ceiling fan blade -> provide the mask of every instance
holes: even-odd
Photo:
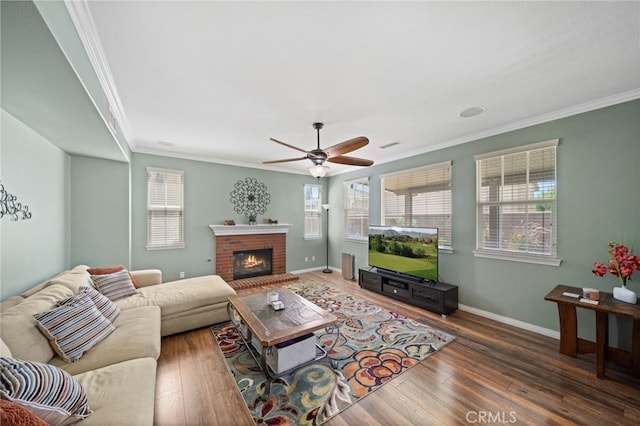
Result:
[[[296,161],[303,160],[307,159],[307,157],[300,157],[296,158],[293,158],[277,160],[265,161],[263,161],[263,164],[268,164],[279,163]]]
[[[270,138],[270,140],[282,145],[296,150],[301,152],[308,153],[310,152],[300,148],[286,143],[275,139],[274,138]]]
[[[370,166],[374,164],[374,162],[370,160],[353,157],[343,156],[337,156],[333,157],[329,157],[327,161],[334,163],[349,165],[362,166]]]
[[[369,142],[368,138],[361,136],[340,143],[330,147],[323,150],[329,157],[339,156],[366,146]]]

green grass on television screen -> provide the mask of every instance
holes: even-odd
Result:
[[[370,265],[394,271],[419,277],[430,280],[437,281],[437,259],[415,258],[411,258],[385,253],[381,253],[370,249],[369,254],[369,263]]]

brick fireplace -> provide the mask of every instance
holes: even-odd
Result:
[[[271,262],[272,275],[286,274],[286,235],[291,225],[285,224],[278,224],[268,225],[210,225],[215,237],[216,274],[221,276],[226,281],[232,281],[234,273],[234,252],[268,249],[272,249]]]

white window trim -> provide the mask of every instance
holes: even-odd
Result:
[[[557,256],[557,225],[554,235],[554,243],[556,246],[556,253],[553,255],[541,255],[512,252],[506,250],[478,248],[478,225],[479,221],[478,214],[477,181],[476,182],[476,249],[472,251],[475,257],[527,263],[559,267],[563,260]],[[475,155],[474,159],[476,163],[476,180],[479,178],[477,173],[477,161],[488,158],[497,157],[517,153],[551,147],[557,147],[559,144],[559,139],[553,139],[536,143]],[[556,196],[554,214],[554,222],[557,224],[557,184],[556,185]],[[555,179],[557,183],[557,157],[556,155]]]
[[[344,234],[342,239],[345,241],[368,243],[368,235],[364,235],[360,237],[355,236],[346,234],[346,229],[343,229]],[[365,177],[355,179],[347,180],[343,182],[343,192],[345,187],[345,186],[354,183],[360,183],[366,181],[367,186],[371,189],[370,182],[371,178],[367,176]],[[366,214],[368,219],[370,217],[369,213]],[[344,209],[346,215],[347,209]]]
[[[322,189],[323,189],[321,184],[303,184],[303,203],[306,202],[304,189],[308,186],[315,186],[319,188],[319,200],[318,217],[319,235],[307,235],[305,230],[306,226],[305,227],[304,221],[306,221],[306,215],[307,211],[305,206],[303,213],[304,214],[303,221],[303,240],[319,240],[323,239],[323,234],[322,211]]]
[[[517,253],[498,252],[494,253],[488,250],[474,250],[473,253],[475,257],[519,262],[536,264],[550,266],[560,266],[562,259],[557,258],[530,254],[528,255]]]
[[[368,244],[368,236],[366,237],[361,238],[349,237],[344,236],[343,239],[344,242],[348,242],[362,244]]]
[[[147,191],[146,209],[147,213],[147,242],[145,246],[146,250],[151,251],[159,250],[180,249],[185,247],[184,218],[185,211],[184,200],[184,171],[180,170],[151,167],[146,167]],[[169,173],[181,175],[183,188],[182,189],[181,211],[182,213],[182,229],[180,230],[182,242],[176,244],[156,245],[150,245],[149,242],[148,228],[149,214],[149,196],[148,192],[149,184],[149,173]]]

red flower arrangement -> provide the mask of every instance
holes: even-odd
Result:
[[[640,270],[640,257],[629,253],[629,249],[625,246],[611,241],[608,246],[611,257],[608,267],[599,262],[594,262],[594,269],[592,273],[601,277],[605,275],[607,271],[616,276],[619,277],[623,287],[626,285],[626,281],[631,279],[634,270]]]

